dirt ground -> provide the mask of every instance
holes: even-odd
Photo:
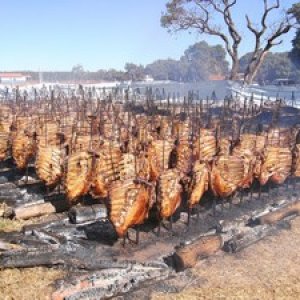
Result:
[[[300,256],[299,252],[300,246],[300,218],[296,218],[292,223],[291,229],[282,231],[278,235],[269,237],[235,255],[222,253],[207,260],[199,262],[194,269],[190,270],[193,279],[188,283],[182,292],[174,294],[159,293],[153,292],[151,299],[157,300],[170,299],[174,300],[189,299],[268,299],[300,299],[300,267],[299,260]],[[63,277],[64,273],[59,270],[43,268],[32,268],[34,269],[16,270],[4,270],[0,271],[0,299],[10,300],[33,299],[49,299],[53,288],[51,285],[55,280]]]
[[[38,268],[0,270],[0,300],[44,300],[51,299],[51,295],[54,290],[52,283],[56,280],[64,277],[65,273],[60,270],[37,267]],[[37,218],[26,221],[9,220],[9,219],[0,218],[0,232],[20,231],[24,225],[27,225],[40,222],[42,218]]]
[[[300,246],[300,217],[292,221],[290,230],[281,231],[278,235],[269,237],[248,248],[237,254],[233,255],[222,253],[205,261],[199,262],[195,268],[191,270],[195,278],[181,293],[175,294],[155,294],[152,299],[159,300],[166,299],[170,300],[193,299],[237,299],[242,300],[247,299],[274,299],[278,300],[287,299],[300,299],[300,256],[299,252]]]
[[[54,281],[63,277],[62,271],[53,269],[41,268],[34,268],[30,269],[19,270],[17,269],[0,271],[0,300],[46,300],[51,299],[51,295],[54,290],[52,285],[51,285]]]

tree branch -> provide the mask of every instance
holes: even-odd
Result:
[[[223,42],[227,52],[230,56],[232,60],[232,69],[231,78],[235,78],[239,68],[239,58],[238,51],[242,38],[234,21],[232,14],[232,8],[239,2],[236,0],[170,0],[167,4],[167,13],[162,18],[162,25],[168,27],[172,27],[176,30],[196,29],[200,33],[204,33],[219,37]],[[269,38],[263,42],[263,38],[270,27],[267,23],[269,17],[272,11],[280,8],[281,4],[280,0],[263,0],[263,10],[257,26],[253,24],[249,16],[246,14],[247,27],[255,37],[255,44],[254,51],[247,70],[248,73],[252,73],[264,58],[266,52],[274,46],[280,43],[277,38],[289,31],[291,27],[290,20],[287,18],[277,25]],[[220,15],[223,20],[220,29],[214,21],[213,13]],[[222,27],[226,28],[224,32]]]
[[[245,74],[245,79],[246,83],[251,82],[256,74],[266,55],[270,50],[273,47],[282,43],[282,41],[276,41],[276,39],[285,34],[293,27],[288,16],[279,23],[276,28],[266,40],[265,46],[261,49],[262,37],[266,32],[269,26],[267,24],[267,19],[271,11],[280,8],[280,0],[276,0],[275,4],[270,6],[268,3],[268,0],[264,0],[264,12],[261,19],[261,28],[259,29],[255,28],[252,23],[248,15],[246,15],[247,24],[247,28],[254,34],[255,38],[255,47],[249,64],[247,70]]]
[[[280,0],[276,0],[276,4],[275,4],[271,6],[268,5],[268,0],[264,0],[264,12],[261,19],[261,29],[259,30],[254,27],[248,15],[246,15],[247,27],[255,36],[256,40],[256,43],[255,50],[258,50],[260,47],[260,43],[261,43],[260,39],[265,33],[268,28],[267,23],[266,25],[267,18],[271,11],[280,7]]]

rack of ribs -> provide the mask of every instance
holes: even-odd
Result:
[[[294,169],[294,176],[299,177],[300,177],[300,144],[296,144],[294,152],[294,159],[293,163]]]
[[[161,173],[169,168],[170,156],[174,146],[174,144],[172,140],[156,140],[152,141],[148,148],[148,154],[150,166],[150,180],[152,181],[156,181]]]
[[[261,167],[259,180],[261,185],[264,185],[270,180],[277,184],[282,184],[287,178],[290,175],[292,167],[292,151],[288,148],[268,146],[264,151],[263,160]]]
[[[198,160],[205,162],[211,162],[216,155],[217,151],[217,147],[216,134],[215,129],[208,129],[202,128],[200,129],[200,133],[199,135],[194,142],[195,155],[195,159]]]
[[[243,183],[245,173],[244,166],[244,161],[242,157],[231,155],[222,155],[217,158],[213,163],[212,168],[210,175],[210,183],[211,189],[215,196],[223,197],[227,197],[233,194]]]
[[[36,148],[35,142],[32,136],[30,136],[26,135],[23,131],[21,131],[17,133],[13,139],[12,144],[12,155],[16,164],[17,168],[21,169],[25,169],[26,168],[29,161],[35,154]]]
[[[37,151],[36,162],[35,161],[36,172],[39,178],[44,182],[46,186],[54,186],[59,182],[63,175],[62,164],[63,166],[62,159],[62,152],[59,146],[48,146],[39,146]]]
[[[173,150],[172,161],[173,167],[177,167],[175,168],[180,172],[181,176],[185,176],[191,173],[193,160],[192,154],[192,150],[187,142],[180,142],[178,146]]]
[[[93,158],[91,154],[86,151],[82,151],[84,152],[79,152],[71,154],[68,158],[67,161],[66,173],[65,184],[66,195],[70,202],[74,202],[78,198],[88,193],[91,184],[92,168],[92,162]]]
[[[115,228],[117,233],[119,237],[124,237],[126,234],[129,228],[135,225],[142,224],[148,216],[150,200],[151,196],[151,191],[149,187],[143,184],[137,183],[132,180],[123,181],[125,182],[120,181],[113,183],[109,192],[110,210],[110,219]]]
[[[11,142],[10,140],[11,134],[10,130],[11,122],[8,120],[0,120],[0,161],[4,160],[7,158],[10,151]]]
[[[181,192],[182,194],[182,187],[180,184],[180,177],[179,172],[175,169],[170,169],[163,172],[160,176],[158,182],[158,196],[157,201],[159,213],[161,219],[165,219],[171,217],[175,212],[181,203],[182,197]]]
[[[93,171],[92,180],[92,192],[93,196],[97,197],[104,198],[108,197],[109,189],[110,185],[114,182],[120,178],[120,168],[119,164],[121,160],[121,152],[119,148],[114,146],[103,146],[96,153],[95,163]]]
[[[196,161],[192,171],[192,179],[189,188],[188,208],[193,208],[195,205],[199,203],[204,193],[208,190],[209,184],[209,172],[206,164],[198,161]]]

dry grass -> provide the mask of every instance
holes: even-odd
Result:
[[[0,217],[0,232],[4,232],[21,231],[23,227],[23,226],[28,225],[41,223],[45,221],[47,217],[48,216],[40,216],[42,217],[32,218],[28,220],[19,220],[4,218]]]
[[[201,262],[191,271],[199,280],[179,294],[154,294],[153,299],[158,300],[167,299],[171,300],[196,299],[250,299],[300,299],[300,267],[299,260],[300,238],[300,218],[296,218],[292,223],[292,227],[291,231],[283,231],[277,236],[270,237],[254,245],[235,255],[221,254],[206,261]]]
[[[7,219],[8,218],[3,218],[4,213],[7,209],[7,207],[5,203],[0,203],[0,232],[7,232],[16,231],[20,231],[25,224],[32,221],[26,221],[28,222],[23,221],[19,221]]]
[[[54,289],[51,285],[56,280],[63,277],[64,273],[59,270],[43,268],[34,268],[30,269],[22,269],[24,270],[14,269],[4,270],[0,272],[0,299],[3,300],[40,300],[38,299],[44,300],[51,299],[51,295]]]
[[[300,218],[293,220],[291,230],[283,231],[277,236],[270,237],[254,245],[235,255],[230,255],[222,253],[207,260],[198,263],[196,267],[191,270],[194,279],[185,290],[177,294],[167,294],[153,293],[153,300],[214,299],[246,300],[259,299],[300,299],[300,263],[298,265],[300,244]],[[0,299],[6,300],[11,299],[17,300],[28,299],[49,299],[53,289],[51,285],[55,280],[64,277],[64,272],[60,270],[43,268],[17,269],[0,271]],[[28,224],[28,221],[15,221],[0,219],[0,231],[20,230],[23,225]]]
[[[28,224],[32,224],[32,221],[23,221],[13,220],[2,218],[0,218],[0,232],[7,232],[16,231],[20,231],[24,225]]]
[[[0,270],[0,300],[37,300],[41,299],[42,300],[51,299],[51,295],[54,289],[52,285],[56,280],[65,276],[64,272],[60,270],[37,267],[38,268],[20,269],[16,269]],[[24,221],[25,220],[13,220],[2,218],[0,218],[0,232],[5,232],[20,231],[24,225],[27,225],[41,222],[42,218],[37,218]]]

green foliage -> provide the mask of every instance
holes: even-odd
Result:
[[[224,49],[221,45],[214,46],[210,46],[205,42],[203,41],[189,47],[185,52],[184,55],[180,60],[188,65],[188,71],[185,77],[187,81],[197,81],[202,79],[206,79],[212,74],[218,74],[225,75],[228,71],[228,63],[226,60],[226,53]]]
[[[159,80],[169,80],[180,81],[181,79],[181,75],[180,62],[172,59],[168,59],[164,60],[157,60],[150,64],[146,66],[145,72],[153,77],[154,79]]]
[[[216,37],[222,42],[225,47],[226,51],[232,62],[229,78],[234,80],[238,78],[239,66],[239,48],[241,44],[245,39],[240,30],[239,25],[243,19],[248,29],[255,36],[254,53],[252,60],[247,60],[250,64],[246,71],[245,80],[246,83],[251,83],[267,53],[275,46],[279,43],[278,39],[289,32],[293,25],[293,14],[297,14],[296,18],[300,19],[300,2],[296,5],[287,13],[284,9],[284,1],[257,1],[262,3],[263,12],[256,14],[256,19],[252,20],[247,16],[239,16],[234,13],[234,7],[244,1],[230,0],[169,0],[166,4],[166,9],[163,13],[161,19],[161,25],[169,30],[174,32],[187,30]],[[206,78],[208,73],[221,73],[227,66],[222,64],[220,60],[214,59],[213,55],[209,55],[209,60],[204,66],[196,64],[206,55],[204,49],[201,49],[201,57],[193,64],[189,66],[189,80]],[[282,9],[282,15],[280,20],[270,22],[272,11]],[[284,67],[279,63],[280,67],[278,72],[281,74],[288,72],[289,66]]]
[[[68,81],[93,80],[97,81],[101,80],[106,81],[121,81],[132,80],[136,81],[144,79],[146,75],[150,75],[156,80],[166,80],[192,82],[208,79],[210,75],[226,75],[228,71],[228,63],[226,60],[226,51],[221,45],[209,46],[206,42],[202,41],[191,46],[187,49],[179,60],[169,59],[163,59],[157,60],[146,66],[129,63],[125,63],[125,71],[115,70],[116,69],[103,70],[99,70],[96,72],[91,72],[84,70],[83,66],[79,65],[74,66],[70,72],[43,72],[43,79],[46,81]],[[37,72],[26,72],[34,80],[38,80],[39,77]]]
[[[73,65],[72,72],[72,73],[76,74],[80,74],[84,73],[84,69],[82,65],[78,64],[74,66]]]
[[[299,68],[300,66],[300,29],[297,29],[295,37],[292,42],[293,46],[293,48],[290,54],[292,60],[295,65]],[[293,14],[296,19],[298,24],[300,24],[300,1],[299,3],[292,5],[294,6],[290,9],[289,13]]]
[[[84,79],[85,73],[83,66],[79,64],[75,65],[72,69],[73,79],[77,80],[81,80]]]
[[[128,79],[135,80],[133,81],[139,80],[143,80],[143,79],[145,75],[145,71],[144,66],[140,65],[137,65],[133,63],[126,63],[125,68],[126,74],[127,72]]]
[[[280,53],[275,53],[270,52],[267,55],[262,65],[259,70],[255,80],[261,83],[269,83],[279,78],[284,78],[297,79],[297,71],[292,61],[288,52]],[[241,57],[240,61],[241,71],[245,72],[251,57],[253,53],[248,53],[242,57]]]
[[[215,46],[209,46],[206,42],[202,41],[191,46],[185,51],[183,56],[178,61],[170,59],[164,60],[158,60],[146,67],[146,72],[158,80],[168,80],[192,82],[208,79],[210,75],[226,75],[228,71],[228,63],[226,60],[226,53],[223,47],[219,45]]]
[[[290,10],[289,11],[290,14],[293,14],[299,24],[300,22],[300,2],[299,2],[295,4],[294,4]]]

